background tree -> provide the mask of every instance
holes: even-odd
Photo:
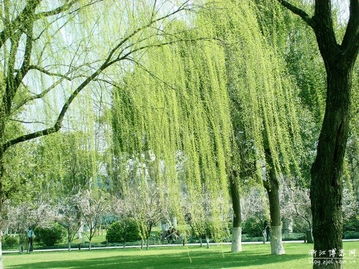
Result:
[[[89,241],[89,251],[92,247],[92,240],[94,236],[102,222],[103,218],[109,210],[109,197],[103,191],[99,190],[84,190],[79,193],[79,210],[85,225],[88,231],[87,231],[86,235]]]
[[[18,2],[5,0],[1,2],[2,8],[0,28],[1,68],[0,75],[0,206],[17,191],[11,180],[7,181],[7,173],[13,173],[4,158],[11,160],[11,148],[20,143],[58,132],[65,124],[68,112],[84,89],[94,82],[105,84],[111,83],[109,77],[100,77],[103,72],[116,65],[121,71],[121,62],[129,61],[130,56],[152,47],[157,47],[164,44],[154,37],[164,33],[152,30],[154,27],[171,19],[181,12],[190,9],[190,1],[185,0],[177,4],[168,4],[165,12],[161,8],[164,1],[156,1],[143,13],[143,3],[129,7],[124,1],[118,2],[114,5],[112,1],[86,0],[62,0],[55,3],[41,0],[29,0]],[[13,121],[29,126],[20,132],[10,132]],[[63,38],[63,34],[77,38]],[[121,18],[113,22],[114,17]],[[123,27],[123,20],[128,27]],[[107,25],[112,25],[110,30]],[[59,99],[60,105],[56,104]]]
[[[82,221],[82,217],[79,204],[80,200],[79,194],[74,195],[62,198],[57,206],[57,210],[58,210],[56,218],[57,223],[58,223],[66,229],[67,235],[68,250],[71,251],[71,243],[74,239],[81,226]]]

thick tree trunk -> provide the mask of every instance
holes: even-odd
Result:
[[[344,157],[348,134],[349,121],[351,78],[351,68],[340,68],[340,63],[335,64],[337,65],[327,66],[327,98],[325,114],[319,139],[316,158],[311,170],[311,197],[313,221],[314,253],[314,264],[313,268],[317,269],[322,268],[326,268],[334,269],[341,268],[342,258],[342,192],[343,186],[341,177]]]
[[[273,167],[273,163],[271,154],[269,150],[266,150],[266,161],[269,167],[269,171],[267,171],[266,180],[264,181],[264,185],[267,191],[268,196],[269,200],[270,211],[271,227],[271,234],[270,238],[271,248],[271,254],[276,255],[280,255],[285,254],[285,252],[282,241],[282,230],[280,209],[279,188],[279,183],[275,172]]]
[[[230,190],[232,202],[233,214],[233,219],[232,238],[231,252],[236,253],[242,251],[241,234],[242,234],[241,221],[241,216],[240,197],[238,183],[235,176],[233,175],[231,176],[230,185]]]

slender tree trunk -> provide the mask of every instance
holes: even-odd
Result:
[[[306,234],[305,239],[306,237],[306,243],[313,243],[313,240],[312,229],[308,229],[307,231],[306,229]]]
[[[240,197],[239,188],[238,184],[237,179],[233,173],[232,173],[230,181],[230,190],[232,203],[233,213],[233,219],[232,238],[231,252],[236,253],[242,251],[241,234],[242,234],[241,221],[241,216]]]
[[[279,183],[275,171],[273,167],[273,163],[271,154],[269,150],[266,150],[266,162],[269,167],[269,171],[267,171],[266,179],[264,181],[264,185],[267,191],[268,196],[269,200],[270,211],[271,227],[271,234],[270,238],[271,248],[271,254],[276,255],[280,255],[285,254],[285,252],[282,241],[282,230],[280,209],[279,188]]]
[[[4,232],[0,231],[0,269],[3,269],[4,268],[3,264],[3,260],[2,247],[2,241],[3,233]]]
[[[149,238],[146,238],[146,250],[150,249],[149,248]]]
[[[208,250],[210,247],[209,242],[209,238],[206,234],[206,244]]]
[[[339,64],[327,68],[327,103],[318,145],[316,158],[311,170],[311,198],[313,221],[314,251],[314,264],[313,268],[317,269],[322,268],[341,268],[343,246],[342,241],[342,192],[343,186],[341,177],[344,157],[348,134],[349,121],[351,78],[351,68],[342,68]],[[328,263],[328,257],[331,264],[326,265],[323,263]]]
[[[68,226],[67,230],[67,234],[68,232],[67,236],[68,238],[67,237],[68,243],[68,251],[71,251],[71,240],[70,233],[70,229]]]

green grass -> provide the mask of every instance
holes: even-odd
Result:
[[[231,246],[227,245],[212,247],[208,249],[197,247],[182,247],[156,248],[148,250],[132,249],[101,250],[85,251],[35,253],[29,254],[17,254],[5,255],[4,259],[5,263],[5,268],[9,269],[48,268],[68,268],[75,269],[84,268],[88,269],[93,268],[99,269],[118,268],[128,269],[137,268],[152,269],[199,268],[203,269],[226,268],[274,269],[288,268],[293,269],[302,269],[311,268],[309,251],[313,248],[311,244],[284,244],[287,254],[282,256],[275,256],[269,255],[270,248],[267,243],[266,245],[244,245],[244,251],[238,254],[233,254],[229,252]],[[351,250],[356,249],[356,259],[348,259],[344,269],[350,269],[359,268],[359,242],[345,242],[345,255]]]

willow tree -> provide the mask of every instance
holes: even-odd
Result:
[[[81,92],[88,87],[96,87],[93,82],[102,83],[111,83],[110,69],[121,69],[121,63],[127,60],[129,56],[140,52],[150,47],[159,45],[159,39],[153,40],[154,36],[166,34],[160,31],[147,31],[160,23],[164,23],[181,12],[190,8],[188,0],[184,0],[172,5],[166,1],[154,1],[147,10],[142,8],[147,1],[137,1],[135,5],[129,5],[127,1],[121,1],[76,0],[48,1],[38,0],[12,1],[4,0],[2,4],[0,31],[1,64],[0,80],[0,209],[3,202],[13,194],[14,190],[9,182],[4,182],[4,175],[10,173],[4,163],[4,158],[11,159],[9,150],[20,143],[58,132],[64,125],[68,112]],[[12,121],[19,121],[24,124],[31,124],[22,132],[9,132]],[[41,109],[47,102],[54,113],[47,113]],[[107,78],[102,74],[107,71]]]
[[[282,61],[266,43],[258,25],[254,7],[247,2],[239,1],[215,1],[213,8],[204,9],[195,21],[197,36],[213,37],[214,42],[184,42],[174,48],[163,48],[155,54],[146,54],[147,59],[145,66],[136,65],[123,84],[119,86],[116,94],[113,114],[114,142],[116,160],[134,158],[150,151],[163,162],[167,173],[161,180],[175,180],[170,184],[175,192],[182,185],[182,192],[190,199],[203,189],[209,193],[210,200],[216,201],[218,190],[226,191],[230,185],[234,207],[233,251],[240,250],[240,229],[239,178],[250,165],[241,165],[253,154],[253,174],[261,175],[263,163],[266,163],[266,174],[263,181],[267,188],[271,203],[272,228],[275,236],[272,236],[272,253],[279,254],[283,253],[281,242],[281,223],[279,207],[279,177],[284,174],[289,174],[297,168],[296,153],[300,145],[295,105],[290,81],[282,78],[285,73]],[[178,151],[186,158],[184,182],[179,182],[177,171],[172,169],[176,163],[174,157]],[[206,211],[219,217],[216,205],[212,202]],[[121,179],[126,186],[126,179]]]
[[[134,59],[134,69],[119,86],[114,97],[113,116],[115,165],[123,165],[121,160],[125,160],[123,172],[131,159],[141,159],[145,162],[146,156],[153,155],[152,161],[157,168],[155,174],[140,178],[137,174],[137,181],[147,184],[151,182],[158,182],[165,186],[168,196],[162,195],[170,208],[177,213],[178,222],[183,224],[185,213],[191,213],[193,221],[199,222],[200,215],[198,211],[207,213],[205,219],[209,222],[213,231],[221,231],[220,227],[226,226],[226,214],[228,208],[219,206],[219,201],[228,201],[227,158],[230,154],[231,124],[229,114],[229,106],[225,80],[223,50],[214,43],[194,41],[202,33],[193,34],[184,23],[176,22],[166,27],[179,29],[183,34],[183,39],[193,41],[182,42],[172,46],[162,47],[147,53],[143,65],[138,65]],[[194,204],[198,196],[205,192],[208,198],[196,208],[190,207],[190,212],[183,212],[182,208],[189,204]],[[115,179],[122,182],[125,196],[127,188],[131,192],[131,181],[129,176],[119,174]],[[220,237],[219,233],[213,232],[212,236]],[[214,57],[219,54],[223,57]]]
[[[318,251],[324,251],[325,255],[321,257],[314,257],[314,268],[341,268],[342,257],[338,251],[334,255],[331,265],[326,265],[326,258],[331,257],[332,250],[342,250],[342,215],[341,211],[343,183],[341,178],[344,158],[348,135],[350,116],[350,111],[353,67],[357,57],[359,46],[359,0],[350,0],[350,11],[346,31],[340,43],[334,29],[332,14],[332,2],[328,0],[316,0],[314,6],[314,15],[311,16],[303,10],[284,0],[278,0],[281,4],[295,14],[301,17],[306,24],[311,27],[316,36],[319,49],[323,59],[327,76],[326,107],[318,144],[316,158],[311,169],[311,195],[313,222],[314,250]]]
[[[281,221],[279,197],[280,178],[299,172],[297,161],[297,156],[301,148],[301,141],[297,116],[297,104],[294,93],[295,88],[290,80],[285,78],[286,72],[284,64],[280,56],[266,42],[257,20],[255,7],[251,2],[239,1],[215,1],[220,7],[217,12],[207,13],[207,24],[203,27],[212,28],[224,49],[227,75],[227,89],[231,101],[232,123],[235,136],[233,150],[238,151],[236,172],[243,180],[247,175],[260,177],[268,193],[272,233],[271,240],[272,254],[284,254],[284,249],[281,241]],[[238,187],[232,183],[231,190],[234,209],[239,215]],[[236,225],[239,226],[240,221],[236,218]],[[234,231],[239,227],[234,227]],[[234,242],[239,240],[234,238]]]

